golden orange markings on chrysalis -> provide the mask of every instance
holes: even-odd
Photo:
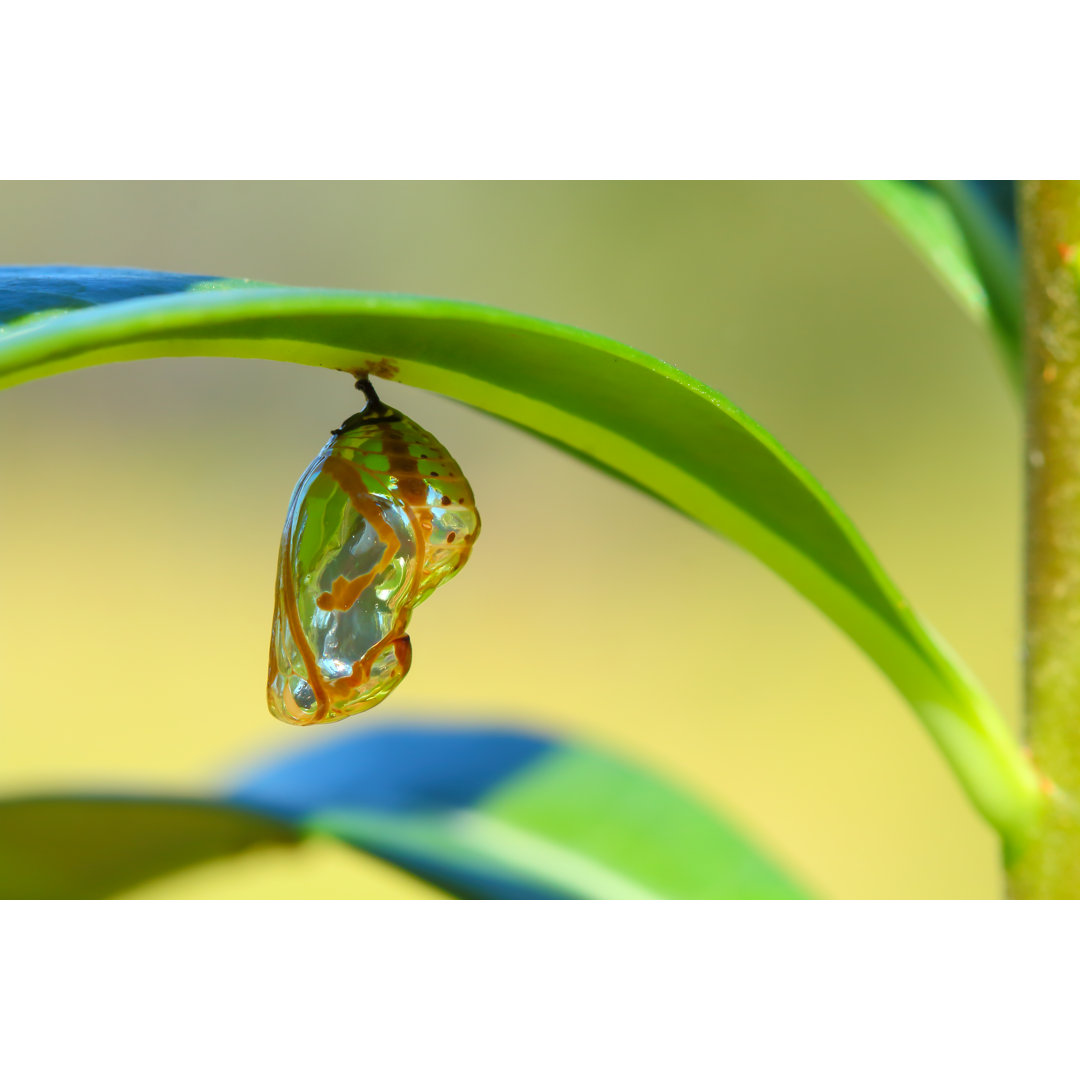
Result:
[[[373,707],[391,692],[410,670],[411,646],[406,630],[413,609],[466,563],[481,526],[470,486],[452,456],[430,433],[380,401],[366,378],[356,384],[367,394],[367,406],[342,424],[297,482],[290,501],[280,547],[267,690],[269,709],[280,720],[299,725],[333,722]]]

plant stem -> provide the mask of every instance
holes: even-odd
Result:
[[[1025,685],[1027,738],[1036,766],[1045,778],[1052,797],[1034,838],[1010,870],[1009,892],[1015,898],[1080,898],[1080,698],[1080,295],[1076,271],[1076,254],[1080,249],[1080,181],[1025,181],[1021,186],[1021,213],[1026,296],[1027,510]]]

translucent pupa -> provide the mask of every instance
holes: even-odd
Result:
[[[288,723],[302,725],[332,722],[369,709],[385,698],[409,672],[412,648],[406,629],[413,609],[466,563],[481,526],[470,486],[448,451],[430,434],[401,413],[379,401],[368,382],[357,382],[368,398],[365,408],[344,422],[300,478],[292,494],[281,541],[266,693],[271,714]]]

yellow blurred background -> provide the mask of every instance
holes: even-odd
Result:
[[[484,302],[598,331],[666,359],[717,387],[771,430],[838,498],[911,601],[958,649],[1010,715],[1018,712],[1019,420],[990,346],[857,190],[829,183],[5,183],[0,184],[0,262],[141,266],[308,285],[409,292]],[[853,898],[994,897],[1001,889],[996,846],[890,684],[819,613],[745,554],[658,504],[517,431],[435,395],[381,383],[386,398],[444,440],[472,480],[485,528],[467,570],[413,618],[414,670],[367,722],[422,716],[533,724],[595,740],[653,767],[737,818],[824,896]],[[166,359],[85,370],[0,393],[0,675],[3,681],[0,781],[8,794],[67,789],[204,790],[257,755],[335,733],[281,726],[266,713],[264,687],[277,544],[291,486],[334,427],[361,403],[346,376],[281,363]],[[165,878],[131,895],[162,898],[421,897],[435,894],[402,873],[324,840],[297,852],[258,853]],[[656,565],[654,551],[680,550],[679,565]],[[665,661],[647,669],[644,651]]]

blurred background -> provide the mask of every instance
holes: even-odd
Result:
[[[131,266],[474,300],[584,327],[653,353],[715,386],[772,431],[838,498],[909,599],[953,644],[1014,720],[1019,704],[1019,418],[990,345],[857,189],[830,183],[30,183],[0,182],[0,262]],[[477,719],[537,726],[594,740],[651,766],[736,818],[823,896],[854,898],[993,897],[1002,889],[995,840],[967,805],[918,723],[882,675],[824,617],[745,554],[660,505],[525,435],[437,395],[381,383],[386,399],[438,435],[470,476],[485,525],[467,570],[413,617],[414,668],[374,717]],[[334,427],[362,403],[345,375],[253,360],[161,360],[90,369],[16,387],[0,394],[0,677],[0,780],[7,795],[72,789],[203,790],[262,753],[334,733],[279,725],[266,713],[264,690],[277,545],[291,487]],[[435,895],[403,873],[322,839],[296,852],[256,853],[162,879],[129,895],[164,898],[409,898]],[[641,665],[642,650],[677,634],[661,671]],[[681,564],[658,569],[650,553],[660,544],[681,550]]]

